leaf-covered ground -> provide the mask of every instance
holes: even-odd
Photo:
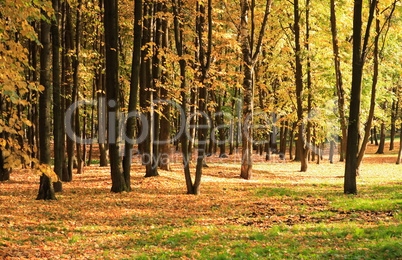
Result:
[[[208,158],[209,167],[204,169],[201,196],[186,195],[181,163],[175,161],[172,172],[160,171],[160,177],[144,178],[144,167],[137,164],[133,166],[132,193],[114,194],[109,192],[111,185],[109,169],[94,166],[88,167],[83,175],[75,175],[73,182],[63,184],[64,192],[57,194],[58,201],[35,201],[39,178],[26,170],[13,171],[10,181],[0,183],[0,259],[72,259],[264,259],[402,259],[402,191],[402,166],[395,165],[395,156],[389,154],[378,156],[369,153],[358,178],[359,195],[343,195],[343,164],[339,162],[332,164],[325,160],[319,165],[312,163],[307,173],[298,172],[300,165],[294,162],[257,162],[254,168],[254,179],[247,181],[239,178],[239,163],[233,163],[233,157],[228,159]]]

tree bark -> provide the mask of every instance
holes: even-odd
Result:
[[[300,32],[300,21],[299,0],[294,0],[294,16],[295,24],[294,22],[295,44],[295,55],[296,71],[295,75],[296,89],[297,109],[298,129],[298,138],[297,140],[298,144],[297,146],[298,150],[297,152],[299,156],[301,163],[301,167],[300,171],[303,172],[307,171],[308,163],[308,147],[306,146],[304,134],[305,133],[303,119],[304,119],[303,112],[303,74],[301,60]]]
[[[397,117],[399,110],[399,100],[394,100],[392,104],[391,117],[391,122],[390,141],[390,145],[389,150],[392,151],[394,150],[394,143],[396,132],[396,123]],[[396,88],[395,89],[394,93],[397,95],[398,95]]]
[[[337,22],[335,6],[335,0],[330,0],[331,16],[330,15],[331,24],[332,40],[333,48],[334,62],[335,66],[336,86],[336,91],[338,99],[338,109],[341,128],[342,133],[340,143],[340,161],[344,161],[344,159],[346,152],[347,130],[347,125],[345,113],[345,95],[343,85],[343,81],[340,63],[339,49],[337,31]]]
[[[8,181],[10,178],[10,170],[4,167],[5,161],[4,163],[5,158],[4,158],[2,149],[0,149],[0,181]]]
[[[142,33],[142,0],[135,0],[134,5],[134,38],[133,47],[132,64],[131,73],[130,92],[128,110],[129,114],[133,114],[134,115],[128,117],[126,125],[126,132],[125,149],[123,163],[124,177],[128,190],[131,190],[130,177],[131,168],[132,160],[132,153],[135,129],[135,124],[136,118],[134,114],[137,110],[138,91],[139,81],[140,74],[139,73],[141,65],[141,55]]]
[[[63,57],[64,61],[64,66],[63,83],[65,90],[65,104],[67,109],[72,103],[73,101],[72,89],[73,85],[71,74],[72,76],[72,64],[71,60],[70,53],[73,49],[72,21],[71,12],[71,8],[68,2],[66,0],[63,4],[64,6],[65,18],[64,41]],[[74,146],[74,142],[71,138],[67,138],[67,143],[66,147],[67,153],[67,171],[63,175],[62,181],[67,182],[71,182],[73,177]],[[71,129],[74,129],[75,121],[71,120],[68,124],[71,124]]]
[[[402,124],[401,122],[400,133],[400,145],[398,153],[398,155],[396,163],[398,166],[401,162],[402,156]]]
[[[60,19],[59,0],[52,0],[53,8],[55,12],[55,19],[52,20],[51,30],[52,36],[52,50],[53,92],[53,120],[54,124],[53,128],[54,142],[54,172],[59,176],[59,181],[54,183],[54,188],[55,192],[62,192],[62,184],[60,180],[62,179],[63,171],[65,146],[64,143],[64,116],[62,104],[61,100],[62,96],[60,73],[61,73],[60,66],[60,47],[61,49],[60,40],[59,25]]]
[[[254,1],[250,4],[248,0],[241,0],[240,3],[241,12],[240,25],[240,39],[244,68],[243,91],[244,89],[243,102],[243,111],[242,120],[243,124],[242,131],[242,159],[240,176],[245,179],[251,179],[252,175],[252,142],[253,144],[252,135],[252,126],[254,103],[254,68],[260,52],[270,11],[272,0],[267,0],[264,16],[258,37],[255,43],[255,22],[254,11],[255,5]],[[250,19],[251,27],[248,21]]]
[[[171,171],[170,162],[170,153],[171,155],[170,146],[170,136],[171,128],[170,124],[171,116],[171,108],[169,103],[165,103],[162,109],[162,115],[163,115],[160,119],[160,129],[161,129],[159,138],[160,142],[159,149],[159,167],[164,170]],[[162,86],[160,90],[160,96],[161,100],[169,101],[168,87],[167,89],[166,85],[168,82],[168,77],[167,73],[163,70],[161,77],[161,82]],[[167,50],[169,41],[168,29],[168,23],[167,19],[162,19],[162,48]],[[166,4],[163,4],[162,9],[163,12],[167,12],[167,8]],[[162,56],[162,64],[166,66],[166,58]]]
[[[182,112],[180,116],[180,120],[181,126],[187,129],[187,122],[186,118],[187,110],[187,92],[186,69],[186,60],[182,57],[184,56],[183,35],[183,25],[181,22],[181,14],[182,0],[172,0],[172,5],[174,17],[174,32],[176,48],[179,58],[180,56],[179,64],[180,68],[181,84],[181,90]],[[187,134],[183,133],[181,135],[181,139],[183,159],[183,163],[187,194],[194,194],[194,189],[191,176],[189,165],[190,163],[189,158],[188,145],[188,141]]]
[[[356,177],[357,176],[358,162],[357,158],[359,149],[359,135],[361,94],[362,86],[362,77],[364,61],[364,50],[362,55],[362,11],[362,0],[354,0],[354,7],[353,30],[353,55],[352,78],[352,83],[350,105],[349,124],[347,138],[347,147],[344,182],[344,194],[357,194]]]
[[[109,129],[108,134],[110,143],[109,144],[109,148],[110,152],[109,155],[111,170],[112,187],[111,192],[118,192],[129,191],[129,187],[127,187],[123,172],[122,161],[119,150],[119,145],[121,140],[119,128],[120,100],[120,87],[118,77],[118,71],[119,67],[118,58],[118,0],[107,0],[104,7],[105,12],[104,17],[105,40],[106,48],[106,92],[108,103],[108,113],[109,111],[108,121]]]
[[[369,139],[370,133],[372,127],[372,123],[374,116],[375,109],[376,103],[376,90],[378,81],[379,65],[379,49],[380,27],[380,22],[378,18],[376,20],[376,34],[374,44],[374,54],[373,52],[374,59],[373,78],[372,82],[371,97],[369,113],[365,127],[364,135],[360,149],[358,154],[357,163],[357,169],[359,170],[362,161],[364,156]],[[377,11],[377,15],[379,15],[378,10]]]
[[[44,88],[39,97],[39,141],[40,159],[40,163],[50,165],[51,161],[50,144],[51,116],[50,111],[52,91],[50,81],[51,81],[50,72],[50,54],[51,50],[50,41],[50,24],[43,19],[41,22],[41,34],[40,38],[42,46],[40,53],[40,83]],[[51,178],[44,174],[40,178],[40,182],[38,194],[36,200],[52,200],[56,199],[54,190]],[[45,12],[41,13],[46,16]]]
[[[385,144],[385,124],[383,121],[381,124],[380,139],[380,141],[378,149],[376,152],[376,154],[384,154]]]

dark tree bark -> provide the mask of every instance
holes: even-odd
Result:
[[[160,119],[160,129],[161,129],[159,137],[160,142],[159,149],[159,167],[163,170],[171,171],[170,162],[170,136],[171,128],[170,123],[171,117],[170,115],[171,111],[170,104],[165,103],[162,108],[162,116]],[[162,86],[160,90],[160,96],[161,100],[169,100],[168,88],[164,86],[168,83],[168,77],[167,72],[163,71],[161,75],[161,82]],[[162,49],[168,48],[169,39],[168,34],[168,20],[163,18],[162,23]],[[164,2],[162,5],[162,11],[167,13],[167,7]],[[166,66],[166,58],[162,56],[162,64]]]
[[[98,135],[99,136],[98,140],[99,144],[100,160],[100,166],[104,167],[108,166],[108,145],[106,135],[107,137],[107,129],[106,125],[107,117],[107,111],[105,102],[106,98],[105,94],[106,90],[105,83],[106,82],[105,75],[103,72],[103,69],[105,65],[104,62],[101,62],[99,68],[97,70],[97,82],[96,80],[97,88],[97,97],[100,103],[98,106],[98,120],[99,124]],[[98,34],[98,40],[97,47],[100,57],[101,61],[102,61],[105,56],[105,48],[102,43],[104,40],[104,35],[99,29]],[[99,0],[99,9],[103,10],[103,0]],[[102,19],[103,15],[102,11],[101,11],[99,15],[99,19]]]
[[[379,50],[380,28],[380,22],[378,18],[376,18],[376,34],[374,44],[374,62],[372,86],[371,93],[371,97],[369,113],[365,126],[364,131],[364,135],[360,149],[358,154],[357,163],[357,169],[359,169],[364,156],[371,132],[370,131],[372,127],[372,122],[374,118],[374,115],[376,103],[376,90],[378,81],[379,65]],[[378,14],[378,10],[377,8],[377,16]]]
[[[362,48],[362,0],[354,0],[354,7],[353,30],[353,55],[352,78],[352,83],[350,104],[349,124],[347,138],[347,150],[345,167],[344,190],[344,194],[357,194],[356,175],[357,177],[358,171],[359,134],[361,94],[362,86],[362,78],[364,62],[366,54],[371,24],[374,16],[374,11],[377,1],[375,0],[371,2],[370,13],[365,35],[364,42]]]
[[[130,91],[128,111],[130,113],[134,113],[137,109],[138,92],[139,80],[140,75],[139,74],[141,63],[141,55],[142,33],[142,0],[136,0],[134,4],[134,38],[133,49],[131,74]],[[134,138],[135,128],[135,119],[134,115],[127,118],[126,129],[126,133],[125,148],[123,164],[124,176],[126,183],[127,188],[131,191],[130,177],[130,173],[132,161],[132,151]]]
[[[52,21],[51,29],[52,37],[52,52],[53,90],[53,117],[54,153],[54,172],[59,176],[59,181],[54,183],[54,188],[55,192],[62,192],[62,185],[61,181],[63,173],[64,157],[65,148],[64,145],[64,116],[62,104],[61,100],[62,96],[60,73],[61,73],[60,66],[60,40],[59,25],[60,19],[59,0],[52,0],[53,8],[55,12],[55,17]]]
[[[41,22],[41,34],[40,38],[42,46],[40,53],[40,83],[44,88],[39,97],[39,139],[40,161],[41,164],[50,165],[51,161],[50,143],[51,117],[50,111],[52,90],[50,82],[51,82],[50,71],[50,54],[51,50],[50,37],[50,25],[47,21],[43,20]],[[37,200],[52,200],[56,199],[54,190],[51,178],[44,174],[40,178],[40,182]],[[43,12],[45,16],[47,15]]]
[[[180,116],[180,122],[184,129],[187,129],[187,122],[186,118],[187,108],[187,97],[186,92],[187,92],[186,69],[186,60],[182,57],[184,56],[183,35],[183,25],[180,20],[182,19],[181,14],[182,0],[172,0],[172,5],[174,17],[174,32],[176,48],[178,55],[180,58],[179,63],[180,69],[181,83],[182,113]],[[181,137],[182,150],[183,158],[184,172],[187,190],[187,194],[194,194],[194,190],[189,164],[188,139],[186,134],[182,132]]]
[[[62,78],[63,76],[63,83],[65,91],[65,104],[67,109],[72,103],[72,91],[73,81],[71,76],[72,74],[72,63],[70,54],[73,49],[72,21],[71,12],[71,8],[68,2],[64,0],[63,5],[63,10],[65,18],[64,32],[64,36],[63,61],[64,59]],[[67,137],[66,149],[67,151],[67,171],[63,172],[62,182],[71,182],[73,177],[74,147],[74,140]],[[74,129],[75,122],[76,121],[72,120],[68,122],[71,126],[71,129]]]
[[[240,3],[241,12],[240,33],[240,38],[243,62],[244,66],[244,72],[243,87],[244,91],[243,100],[243,111],[242,120],[243,124],[242,131],[242,159],[240,176],[245,179],[251,179],[252,175],[252,125],[254,105],[253,103],[254,95],[254,67],[258,59],[261,48],[270,11],[272,0],[267,0],[265,11],[258,38],[255,43],[255,20],[254,13],[255,3],[253,0],[250,5],[249,0],[241,0]],[[248,19],[250,18],[251,26],[250,25]]]
[[[331,24],[332,40],[333,48],[334,62],[335,66],[336,86],[336,91],[338,99],[338,109],[341,128],[342,135],[340,142],[340,161],[344,161],[344,159],[346,152],[347,130],[347,125],[345,113],[345,95],[343,85],[343,81],[341,69],[340,64],[339,47],[338,43],[337,26],[337,22],[335,6],[335,0],[330,0],[331,16],[330,15]]]
[[[197,195],[200,194],[200,188],[202,172],[206,150],[206,146],[208,130],[206,117],[207,115],[206,105],[207,103],[208,85],[206,82],[211,63],[212,41],[212,0],[208,0],[207,11],[204,5],[197,3],[199,10],[199,15],[197,18],[197,24],[196,28],[198,37],[199,47],[198,51],[200,64],[199,68],[200,76],[199,80],[202,85],[199,90],[199,97],[198,108],[199,117],[197,157],[195,180],[193,186],[193,194]],[[203,35],[205,31],[205,26],[207,23],[208,33],[206,45],[206,49],[204,49],[204,39]],[[207,14],[207,22],[205,18]]]
[[[396,163],[398,166],[401,162],[402,156],[402,124],[401,122],[400,133],[400,145],[398,153],[398,155]]]
[[[306,132],[307,132],[306,140],[307,144],[310,144],[312,138],[315,138],[315,136],[312,137],[311,132],[312,134],[313,128],[310,118],[311,118],[311,112],[313,103],[312,86],[311,64],[310,51],[310,0],[306,0],[305,25],[306,30],[305,39],[305,49],[307,54],[306,57],[307,62],[306,63],[307,80],[306,84],[307,90],[307,119],[308,119]],[[307,151],[307,163],[311,155],[313,162],[314,160],[314,151],[312,154],[309,148]],[[317,151],[318,149],[313,143],[313,151],[316,147]],[[314,132],[315,134],[315,129]]]
[[[75,53],[73,56],[73,84],[72,101],[74,102],[78,100],[79,88],[79,71],[80,61],[79,57],[80,53],[81,29],[81,8],[82,0],[77,0],[77,7],[75,32]],[[74,140],[76,144],[76,148],[77,170],[77,174],[82,174],[84,170],[84,163],[81,152],[81,144]],[[81,137],[82,134],[80,124],[80,116],[78,107],[72,117],[74,118],[75,122],[74,128],[75,126],[76,135]]]
[[[0,149],[0,181],[8,181],[10,178],[10,170],[4,167],[5,165],[5,158],[4,158],[2,149]]]
[[[308,149],[304,135],[305,131],[303,121],[304,118],[303,113],[303,75],[301,59],[300,29],[300,21],[299,0],[294,0],[294,21],[295,47],[296,71],[295,76],[296,88],[297,110],[298,127],[297,152],[299,156],[301,164],[301,168],[300,171],[303,172],[307,171],[308,163]]]
[[[122,161],[119,150],[120,136],[119,125],[120,103],[120,87],[118,77],[118,71],[119,67],[118,58],[118,1],[116,0],[105,1],[104,11],[105,9],[104,19],[106,54],[106,92],[108,103],[108,109],[109,115],[115,115],[108,117],[108,124],[109,128],[108,134],[110,143],[109,144],[109,148],[110,152],[109,155],[111,170],[112,187],[111,192],[118,192],[129,191],[129,187],[127,187],[123,172]]]
[[[385,134],[386,130],[385,128],[385,124],[383,121],[381,124],[380,136],[380,140],[378,150],[377,149],[376,154],[384,154],[385,144]]]
[[[374,141],[374,143],[377,147],[379,145],[378,141],[377,126],[374,126],[373,131]]]
[[[394,150],[395,146],[394,142],[396,133],[396,122],[399,110],[399,100],[395,100],[392,102],[391,115],[391,122],[390,141],[390,145],[389,150],[392,151]],[[396,94],[397,90],[395,89],[394,93]]]

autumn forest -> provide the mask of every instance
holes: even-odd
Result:
[[[156,259],[402,259],[402,214],[402,165],[402,65],[402,2],[398,0],[328,0],[324,1],[300,0],[133,0],[0,0],[0,258]]]

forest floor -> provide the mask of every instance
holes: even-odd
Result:
[[[136,163],[133,167],[132,184],[133,192],[118,194],[109,192],[111,185],[109,167],[88,166],[83,175],[75,175],[72,182],[63,184],[63,192],[57,194],[58,201],[36,201],[39,177],[27,170],[14,170],[9,181],[0,183],[0,259],[175,259],[402,259],[402,165],[395,165],[397,151],[375,156],[375,147],[371,144],[358,178],[358,195],[343,195],[344,164],[340,162],[330,164],[326,158],[318,165],[312,162],[307,173],[298,172],[300,164],[296,162],[281,162],[274,158],[269,162],[255,160],[253,179],[248,181],[239,178],[240,166],[233,158],[221,159],[214,156],[208,158],[209,167],[204,169],[200,196],[186,195],[182,165],[179,160],[173,163],[172,172],[160,171],[158,177],[144,178],[144,167]]]

